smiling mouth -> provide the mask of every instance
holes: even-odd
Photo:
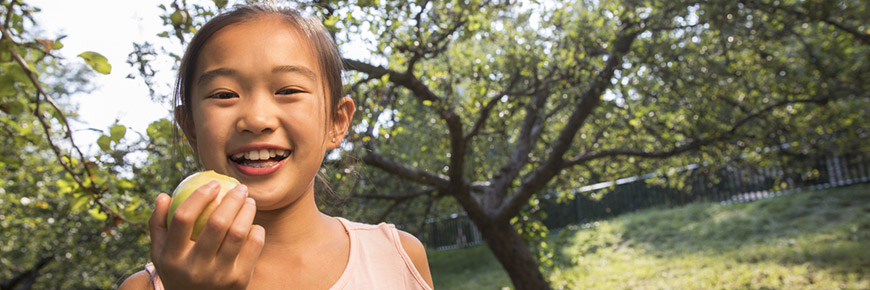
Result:
[[[272,166],[287,158],[291,154],[291,150],[262,149],[239,153],[229,156],[229,160],[243,166],[255,168],[264,168]]]

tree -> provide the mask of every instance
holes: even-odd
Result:
[[[88,51],[73,60],[64,59],[54,54],[62,48],[62,37],[44,37],[32,15],[41,10],[20,0],[0,2],[0,137],[0,201],[0,289],[64,289],[116,287],[120,277],[140,269],[147,260],[148,242],[144,221],[150,216],[151,208],[143,205],[152,204],[155,191],[177,183],[186,172],[190,172],[195,163],[181,158],[174,146],[171,123],[166,120],[154,122],[148,129],[147,136],[131,137],[124,125],[117,124],[103,130],[98,140],[74,140],[69,122],[76,120],[75,101],[69,97],[76,93],[87,93],[93,86],[88,82],[94,72],[108,74],[112,68],[99,53]],[[80,144],[92,144],[99,150],[83,150]],[[134,161],[144,157],[144,162]]]
[[[547,231],[530,214],[546,192],[565,196],[595,177],[655,172],[692,162],[721,162],[730,157],[757,153],[773,148],[782,154],[798,156],[820,150],[866,150],[868,108],[870,69],[870,10],[859,1],[651,1],[629,0],[568,1],[500,0],[426,1],[312,0],[298,6],[320,16],[347,53],[348,90],[359,107],[356,131],[343,156],[357,156],[366,166],[359,170],[359,181],[351,184],[352,195],[389,202],[388,211],[402,206],[427,215],[457,205],[466,211],[518,289],[544,289],[550,287],[527,244]],[[203,4],[172,1],[163,17],[170,30],[162,36],[185,41],[199,24],[226,7],[226,0]],[[336,178],[345,178],[352,171],[339,168]]]
[[[456,198],[480,230],[518,289],[544,289],[547,281],[535,266],[534,258],[515,227],[522,229],[523,208],[547,191],[567,192],[579,182],[571,178],[665,168],[691,160],[717,160],[738,154],[744,148],[754,151],[825,133],[854,136],[834,139],[856,141],[855,136],[866,135],[867,126],[849,122],[866,118],[867,86],[861,79],[868,77],[866,33],[856,31],[866,26],[867,11],[854,1],[833,9],[819,2],[831,13],[811,16],[814,3],[770,4],[758,1],[679,2],[589,1],[540,10],[482,2],[465,7],[433,2],[399,11],[371,7],[368,15],[390,15],[389,19],[375,19],[369,27],[384,27],[379,43],[387,43],[386,65],[378,66],[350,59],[350,68],[367,76],[354,92],[364,103],[361,109],[368,124],[376,124],[383,111],[393,115],[394,127],[362,138],[358,144],[365,163],[434,191]],[[826,113],[821,107],[840,109],[844,119]],[[808,136],[805,132],[809,124],[826,128]],[[417,23],[408,27],[387,27],[389,23]],[[392,93],[371,93],[378,86],[384,86]],[[444,144],[428,153],[424,144]],[[455,9],[472,15],[452,14]]]

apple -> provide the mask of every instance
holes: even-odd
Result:
[[[195,190],[213,180],[218,181],[220,185],[220,191],[216,199],[205,208],[195,222],[192,234],[190,239],[195,241],[204,227],[209,217],[220,203],[228,191],[240,184],[235,178],[218,173],[212,170],[207,171],[198,172],[191,175],[184,179],[175,189],[172,194],[172,201],[168,212],[167,227],[171,224],[174,213],[178,206],[182,204],[190,195]]]

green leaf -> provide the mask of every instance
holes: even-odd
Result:
[[[176,10],[175,12],[171,14],[169,18],[170,18],[171,24],[174,26],[179,26],[185,22],[185,16],[180,10]]]
[[[52,48],[53,50],[57,50],[62,48],[65,46],[61,43],[61,39],[65,38],[67,36],[60,36],[62,37],[58,37],[53,43]]]
[[[75,211],[80,211],[84,209],[84,208],[87,204],[89,200],[87,196],[88,195],[81,195],[77,197],[76,198],[76,199],[72,206],[72,210]]]
[[[93,208],[88,211],[91,216],[100,221],[106,220],[108,218],[107,217],[106,213],[102,212],[98,207],[94,207],[96,208]]]
[[[107,58],[100,54],[96,52],[91,51],[87,51],[77,55],[84,59],[86,63],[92,67],[96,71],[102,74],[109,74],[111,71],[111,66],[108,62]]]
[[[14,87],[15,79],[10,76],[4,74],[0,76],[0,97],[7,97],[15,95],[17,93],[17,89]]]
[[[6,104],[4,105],[6,105],[8,109],[8,113],[11,115],[19,115],[23,113],[25,108],[25,104],[17,100],[13,100],[13,101]]]
[[[117,143],[125,136],[126,132],[126,127],[122,125],[114,125],[110,130],[110,139],[116,142]]]
[[[111,148],[111,141],[110,137],[103,135],[97,140],[97,143],[102,151],[109,151]]]
[[[10,78],[14,82],[18,83],[19,88],[23,85],[32,85],[30,79],[25,72],[18,63],[10,62],[0,64],[0,72],[6,77]]]
[[[131,189],[135,187],[135,184],[131,181],[126,179],[122,179],[117,181],[117,187],[123,189]]]
[[[222,9],[228,4],[228,0],[214,0],[214,2],[217,7],[217,8]]]

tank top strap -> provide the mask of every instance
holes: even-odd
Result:
[[[164,290],[164,288],[160,279],[153,264],[153,263],[148,262],[145,266],[145,271],[149,274],[152,285],[154,290]]]

